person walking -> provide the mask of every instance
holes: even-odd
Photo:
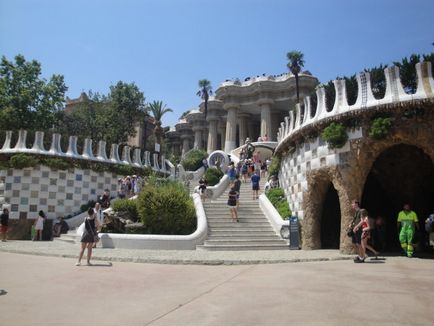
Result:
[[[403,210],[398,214],[397,224],[399,235],[399,239],[402,248],[404,252],[407,257],[412,257],[414,252],[413,240],[414,240],[415,231],[419,229],[418,218],[416,213],[410,209],[410,205],[407,203],[403,206]]]
[[[360,205],[359,201],[355,200],[353,200],[351,205],[354,212],[353,219],[350,225],[349,224],[349,228],[352,232],[351,233],[352,242],[356,251],[357,255],[354,260],[355,263],[361,263],[364,258],[363,250],[362,249],[361,244],[361,240],[362,230],[359,225],[361,221],[360,210]]]
[[[258,199],[258,194],[260,187],[259,188],[260,178],[259,173],[258,169],[252,176],[251,179],[253,194],[253,200]]]
[[[31,240],[35,241],[39,241],[42,240],[42,233],[44,225],[44,220],[45,222],[46,217],[43,211],[41,210],[40,210],[37,218],[34,223],[35,235],[33,239]]]
[[[239,222],[238,218],[237,209],[237,192],[232,188],[231,188],[228,195],[228,199],[227,204],[230,210],[232,223],[233,222]]]
[[[239,207],[239,201],[240,193],[241,181],[239,179],[239,175],[237,174],[233,183],[232,189],[234,189],[237,193],[237,210]]]
[[[98,220],[95,216],[94,208],[88,208],[88,215],[85,219],[85,226],[83,234],[81,238],[81,247],[78,260],[75,266],[80,266],[82,257],[83,257],[84,251],[87,247],[87,265],[92,265],[90,261],[92,256],[92,248],[94,241],[95,243],[95,238],[100,227]]]
[[[372,224],[369,219],[368,212],[366,209],[361,209],[360,212],[361,219],[360,226],[361,230],[362,228],[361,242],[363,261],[365,260],[367,256],[366,253],[366,249],[370,250],[375,256],[377,258],[379,254],[372,246],[370,246],[368,242],[371,238],[371,230],[372,232],[371,224]]]
[[[7,240],[7,236],[9,217],[9,212],[8,208],[4,207],[3,210],[3,212],[0,217],[1,222],[1,226],[0,230],[1,232],[2,242],[6,242]]]

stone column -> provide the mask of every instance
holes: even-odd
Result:
[[[185,136],[181,136],[182,142],[182,155],[183,155],[190,150],[189,145],[189,138],[186,134]]]
[[[218,121],[216,120],[210,120],[209,123],[208,141],[207,146],[207,152],[210,153],[211,153],[217,149],[217,125]]]
[[[226,133],[224,149],[225,152],[228,153],[232,150],[236,148],[236,128],[237,120],[236,122],[237,110],[237,106],[232,105],[226,107],[228,114],[227,113],[226,129]]]
[[[201,149],[202,145],[202,129],[198,127],[195,127],[192,129],[194,133],[194,149]]]
[[[248,128],[247,123],[249,115],[245,114],[239,114],[238,119],[239,117],[239,130],[240,146],[244,145],[245,141],[248,136]]]
[[[267,135],[270,140],[271,136],[271,106],[273,102],[272,100],[268,99],[262,99],[258,101],[258,105],[260,106],[261,114],[261,123],[260,136],[262,137],[266,135]]]
[[[258,136],[256,135],[255,128],[255,122],[251,119],[247,122],[248,128],[248,136],[252,142],[255,142],[257,140]]]

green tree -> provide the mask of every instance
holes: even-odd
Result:
[[[301,72],[301,68],[304,67],[304,55],[302,52],[298,51],[292,51],[287,53],[287,58],[289,61],[287,65],[287,66],[293,75],[294,74],[296,82],[296,87],[297,103],[301,102],[300,101],[299,96],[299,73]]]
[[[26,61],[23,55],[17,55],[14,62],[8,61],[6,57],[2,55],[0,66],[0,129],[19,130],[17,129],[38,130],[47,131],[56,124],[56,114],[63,106],[65,93],[67,89],[64,83],[64,79],[62,75],[52,75],[48,81],[40,77],[41,73],[41,64],[35,60],[30,61]]]
[[[144,104],[145,100],[144,95],[134,83],[127,83],[120,81],[114,86],[111,86],[109,95],[107,97],[107,103],[103,106],[107,106],[103,119],[105,138],[108,143],[122,143],[127,141],[129,136],[133,136],[136,134],[135,127],[138,121],[143,120],[148,109]]]
[[[206,79],[201,79],[203,80],[199,80],[198,85],[200,89],[199,90],[196,95],[200,97],[201,97],[202,100],[204,100],[204,104],[205,108],[204,113],[206,119],[208,109],[208,105],[209,95],[212,95],[212,87],[210,81]]]
[[[154,132],[157,143],[161,144],[161,141],[163,133],[163,128],[161,127],[162,123],[162,118],[165,114],[169,112],[173,112],[173,110],[169,108],[161,101],[152,101],[154,102],[150,103],[148,107],[153,116],[155,120],[155,125]]]

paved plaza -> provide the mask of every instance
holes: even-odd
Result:
[[[198,265],[148,264],[102,260],[106,249],[97,249],[96,254],[101,260],[94,260],[95,266],[74,266],[76,258],[68,258],[11,253],[2,245],[0,255],[0,305],[1,325],[222,325],[432,325],[434,320],[434,291],[434,261],[430,259],[408,259],[404,257],[387,257],[383,260],[370,260],[364,264],[355,264],[349,260],[319,261],[293,263],[221,265],[215,266]],[[67,246],[77,249],[77,245],[60,245],[47,242],[28,243],[36,248],[57,247],[58,256],[66,252]],[[298,255],[299,260],[309,260],[307,254],[312,254],[312,260],[319,259],[318,252],[288,251],[290,255]],[[155,252],[143,251],[142,258],[149,254],[154,259],[170,253],[161,252],[159,257]],[[204,252],[204,256],[214,254],[213,261],[228,254]],[[323,260],[339,254],[325,251],[321,254]],[[247,252],[232,253],[232,258],[252,255]],[[10,241],[8,245],[23,248],[23,243]],[[268,253],[277,257],[284,254],[278,251]],[[188,256],[193,252],[183,252]]]

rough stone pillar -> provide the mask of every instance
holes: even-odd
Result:
[[[183,155],[190,150],[189,143],[189,137],[187,136],[183,136],[181,137],[182,141],[182,155]]]
[[[194,137],[194,149],[201,149],[202,147],[202,129],[197,127],[195,127],[194,129],[193,127]]]
[[[240,146],[243,145],[244,145],[245,141],[248,136],[248,128],[247,123],[249,115],[245,114],[239,114],[239,130]]]
[[[217,120],[210,120],[209,123],[208,141],[207,146],[207,152],[210,153],[211,153],[217,149]]]
[[[225,152],[228,153],[234,149],[236,148],[236,127],[237,123],[236,119],[237,111],[237,106],[227,106],[227,112],[226,133],[224,149]]]
[[[258,105],[260,106],[261,116],[261,123],[260,136],[262,137],[266,135],[270,140],[271,136],[271,106],[273,103],[273,101],[269,99],[262,99],[258,101]]]

